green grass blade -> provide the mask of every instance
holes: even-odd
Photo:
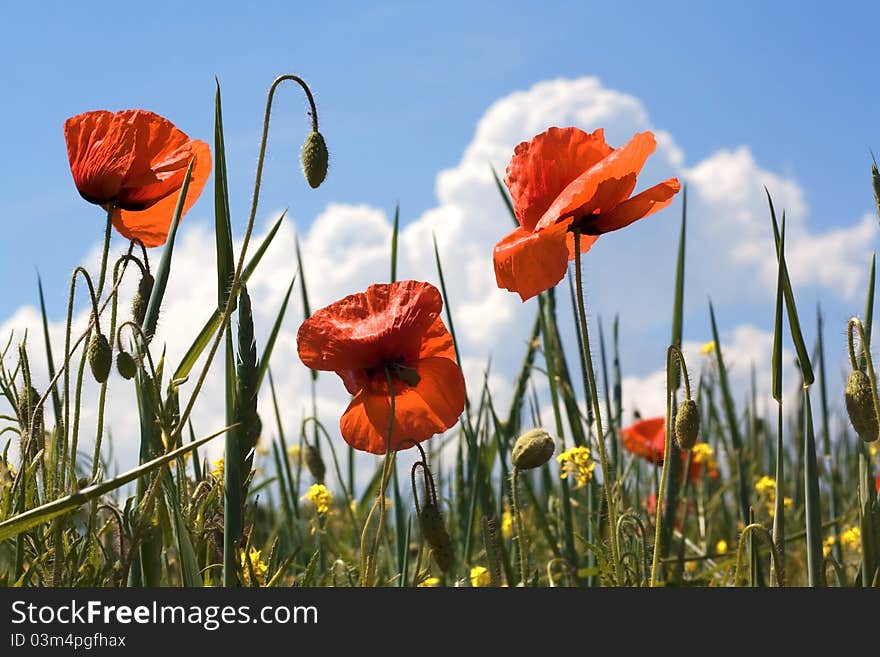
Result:
[[[804,468],[807,564],[807,570],[809,586],[814,587],[824,586],[824,571],[823,566],[824,558],[822,548],[823,543],[819,486],[819,476],[815,445],[815,439],[809,391],[809,387],[804,385]]]
[[[64,514],[75,510],[85,504],[121,487],[134,480],[145,476],[190,451],[229,431],[231,427],[226,427],[218,432],[189,443],[168,453],[154,459],[110,480],[82,489],[78,492],[22,513],[0,523],[0,543],[21,533]]]
[[[494,181],[515,226],[520,225],[516,217],[514,208],[507,191],[494,168],[490,165]]]
[[[148,337],[152,336],[155,332],[161,306],[170,273],[171,263],[175,239],[192,174],[194,160],[187,169],[182,185],[164,249],[155,275],[155,279],[143,322],[143,333]]]
[[[801,329],[794,296],[787,268],[783,254],[781,265],[783,290],[789,325],[790,330],[798,358],[801,363],[805,385],[810,386],[814,381],[814,376],[808,352]],[[769,191],[765,188],[769,204],[777,254],[780,254],[779,246],[781,238],[775,211]],[[783,223],[785,217],[783,212]]]
[[[218,290],[218,309],[221,313],[226,305],[235,270],[229,202],[224,137],[222,117],[221,96],[219,81],[215,78],[216,83],[214,141],[214,187],[215,231],[217,262]]]
[[[48,328],[48,320],[41,278],[38,273],[38,287],[44,342],[46,351],[48,371],[50,380],[54,379],[56,373]],[[53,385],[52,390],[52,398],[54,414],[56,419],[56,424],[59,424],[62,416],[60,398],[58,393],[57,386]]]
[[[272,353],[281,327],[296,278],[296,273],[289,286],[280,309],[275,319],[260,360],[256,380],[256,385],[258,391],[261,386],[262,382],[268,369]]]
[[[399,223],[399,203],[396,203],[393,224],[393,228],[391,240],[391,275],[390,280],[393,284],[397,279],[397,267]]]
[[[784,259],[785,223],[784,216],[779,239],[777,241],[777,259],[778,267],[776,301],[774,320],[774,333],[772,349],[772,395],[777,402],[782,403],[782,314],[784,298],[784,271],[783,267]]]
[[[860,352],[859,359],[860,367],[864,370],[866,366],[865,357],[865,352],[870,349],[874,304],[876,269],[876,253],[873,253],[871,263],[865,306],[865,312],[863,320],[866,341],[866,345],[860,345]]]
[[[682,198],[683,202],[679,241],[677,256],[675,280],[675,290],[673,306],[671,344],[681,347],[683,328],[683,308],[686,242],[687,207],[687,185],[682,190]],[[675,389],[678,389],[680,375],[676,374],[675,379]]]
[[[215,310],[185,354],[174,373],[174,379],[182,379],[188,376],[199,357],[210,343],[221,323],[222,315],[219,310]],[[280,227],[286,214],[282,214],[252,256],[245,268],[242,277],[242,285],[247,282],[268,248]]]

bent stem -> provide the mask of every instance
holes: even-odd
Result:
[[[852,367],[854,371],[859,369],[857,360],[855,355],[853,329],[855,327],[858,331],[863,353],[865,358],[867,372],[870,382],[875,415],[880,421],[880,399],[878,399],[877,382],[871,355],[863,324],[857,317],[852,317],[849,321],[847,327],[847,339],[849,355]],[[880,434],[875,439],[880,438]]]
[[[674,375],[678,369],[674,369],[673,358],[681,369],[684,381],[686,398],[691,400],[691,391],[687,369],[681,350],[675,345],[671,345],[667,351],[666,372],[667,376],[667,397],[666,420],[663,462],[657,496],[654,546],[650,582],[651,587],[656,586],[661,548],[663,506],[668,475],[668,464],[671,456],[672,426],[673,407],[675,386],[674,381]]]
[[[745,527],[742,532],[738,543],[736,565],[734,577],[734,586],[738,586],[740,581],[740,571],[742,563],[743,552],[746,542],[746,538],[753,533],[757,533],[759,539],[770,547],[770,552],[772,560],[779,577],[778,586],[785,586],[784,575],[784,571],[780,570],[781,557],[778,551],[778,547],[773,540],[771,535],[764,526],[758,523],[752,523]]]
[[[590,392],[596,426],[600,460],[603,477],[603,489],[606,500],[609,518],[612,558],[616,583],[621,581],[620,548],[616,529],[617,525],[617,511],[615,502],[612,496],[610,479],[612,471],[609,467],[606,451],[600,406],[597,391],[595,373],[591,353],[584,301],[580,245],[581,233],[580,228],[574,228],[575,262],[578,313],[582,337],[583,354],[586,367],[584,369],[587,379],[584,384]]]

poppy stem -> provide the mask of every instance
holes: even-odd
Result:
[[[661,550],[663,507],[668,476],[668,465],[672,451],[672,426],[673,402],[676,386],[674,380],[680,366],[683,371],[687,398],[690,399],[690,387],[685,364],[680,349],[675,345],[670,345],[667,351],[666,374],[666,421],[664,447],[664,454],[660,480],[657,492],[655,535],[651,573],[649,586],[653,588],[656,584]],[[673,359],[680,364],[673,369]]]
[[[520,565],[521,582],[522,586],[526,587],[528,565],[526,545],[526,538],[521,516],[520,509],[518,489],[519,468],[513,466],[511,473],[511,487],[513,512],[517,535],[518,550]]]
[[[113,208],[112,204],[107,207],[107,216],[104,241],[97,288],[97,298],[100,299],[105,283],[109,250],[110,240],[111,236]]]
[[[586,386],[590,393],[596,425],[600,460],[603,477],[603,488],[608,510],[612,557],[615,578],[618,585],[622,584],[621,573],[619,540],[617,530],[617,512],[613,497],[610,479],[613,470],[609,467],[606,450],[601,415],[601,411],[596,384],[596,378],[591,354],[583,291],[583,278],[581,260],[581,232],[579,228],[574,228],[575,268],[578,313],[582,337],[583,353],[586,367],[584,369],[587,377]]]

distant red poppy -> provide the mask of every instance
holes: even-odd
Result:
[[[497,286],[518,293],[524,301],[556,285],[564,276],[569,261],[574,258],[574,243],[570,229],[576,225],[582,231],[581,250],[585,253],[601,234],[620,229],[669,205],[681,186],[676,178],[671,178],[632,197],[638,174],[657,145],[651,132],[638,133],[621,148],[613,149],[606,143],[602,128],[589,134],[575,127],[562,128],[552,127],[531,140],[518,145],[506,170],[505,182],[510,192],[519,227],[496,244],[493,255]]]
[[[199,196],[211,171],[211,157],[208,143],[191,139],[165,118],[146,110],[126,110],[115,113],[101,110],[88,112],[66,119],[64,130],[71,172],[80,195],[87,201],[105,207],[113,207],[113,225],[127,239],[139,239],[148,247],[160,246],[166,241],[180,189],[190,162],[195,161],[184,207],[184,213],[193,205]]]
[[[395,410],[390,446],[395,451],[408,441],[421,442],[452,427],[457,422],[465,404],[465,382],[457,362],[452,338],[440,317],[442,299],[437,288],[427,283],[409,280],[388,284],[375,284],[368,287],[366,292],[350,295],[316,312],[300,326],[297,337],[299,355],[305,366],[316,370],[335,371],[342,379],[348,391],[354,396],[340,422],[342,436],[355,449],[383,455],[387,451],[390,414],[389,373],[393,387]]]
[[[620,430],[622,442],[625,449],[651,463],[662,465],[664,457],[665,443],[665,417],[658,416],[637,421]],[[702,472],[702,464],[694,462],[691,467],[690,476],[692,481],[698,480]],[[718,477],[717,467],[710,466],[707,472],[709,477],[714,479]],[[683,466],[687,461],[687,452],[679,452]]]
[[[875,478],[875,488],[878,493],[880,493],[880,473],[878,473]]]

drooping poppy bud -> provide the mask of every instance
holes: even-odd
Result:
[[[525,470],[539,467],[547,463],[554,453],[555,446],[552,438],[545,430],[537,428],[528,431],[519,437],[514,445],[512,456],[513,465],[520,470]]]
[[[852,425],[861,439],[866,442],[872,442],[878,438],[878,420],[873,403],[873,395],[870,381],[867,375],[860,370],[854,370],[848,378],[845,390],[845,404]]]
[[[309,471],[316,483],[323,484],[326,470],[325,465],[319,451],[314,447],[307,444],[304,449],[304,460]]]
[[[421,510],[419,520],[423,537],[431,549],[438,567],[445,573],[454,563],[454,546],[443,521],[439,508],[433,503],[428,503]]]
[[[680,449],[685,450],[690,450],[696,443],[700,427],[700,421],[699,412],[696,403],[691,399],[687,399],[682,403],[677,412],[675,420],[675,435],[676,441]]]
[[[132,300],[132,314],[133,320],[138,326],[142,326],[146,313],[147,307],[152,291],[154,283],[154,277],[150,274],[146,272],[140,280],[137,291]]]
[[[98,383],[103,383],[107,381],[112,364],[112,350],[106,337],[101,333],[95,333],[90,340],[88,355],[89,366],[95,379]]]
[[[136,364],[132,355],[125,351],[120,351],[117,356],[116,363],[119,374],[126,380],[130,380],[136,375]]]
[[[322,135],[319,131],[313,130],[308,136],[302,148],[301,159],[302,167],[304,175],[307,181],[312,188],[317,188],[324,180],[327,174],[329,155],[325,141]]]

